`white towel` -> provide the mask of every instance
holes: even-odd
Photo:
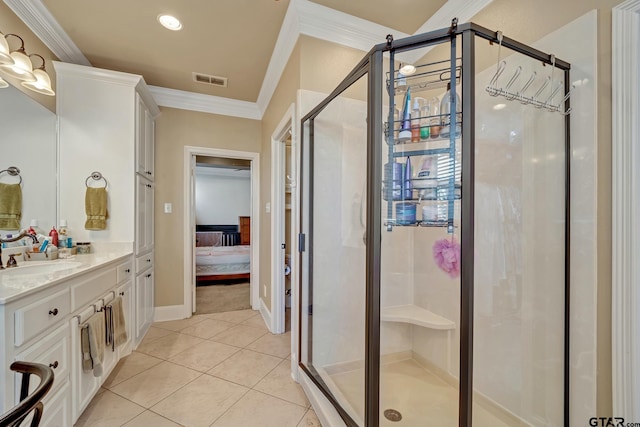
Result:
[[[95,377],[100,377],[103,372],[102,364],[104,360],[105,336],[105,321],[103,313],[96,313],[80,326],[82,331],[86,330],[86,338],[88,339],[89,347],[89,352],[92,363],[91,366]],[[83,363],[83,368],[88,371],[88,363]],[[84,333],[80,335],[84,338]],[[84,348],[84,341],[83,343],[83,350]]]

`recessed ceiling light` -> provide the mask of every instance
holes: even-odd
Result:
[[[414,66],[410,64],[406,64],[402,65],[399,71],[405,76],[408,76],[413,74],[416,70],[415,66]]]
[[[158,20],[161,25],[170,30],[175,31],[181,30],[183,26],[181,22],[176,18],[174,16],[161,14],[162,15],[158,15]]]

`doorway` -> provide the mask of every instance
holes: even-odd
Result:
[[[272,325],[271,330],[275,333],[282,333],[291,331],[291,318],[296,316],[297,306],[291,301],[297,301],[296,285],[298,276],[297,265],[297,221],[298,217],[297,194],[297,183],[298,177],[295,120],[295,105],[292,104],[272,135],[271,168],[272,189],[271,194],[272,213],[271,218],[271,235],[272,263],[271,267],[272,289]]]
[[[184,241],[184,306],[188,317],[198,310],[196,297],[197,293],[197,244],[205,245],[210,243],[210,247],[225,247],[231,252],[239,247],[241,242],[249,243],[248,247],[249,275],[249,299],[251,308],[255,310],[259,309],[259,265],[258,261],[259,247],[259,221],[255,220],[241,232],[240,225],[242,218],[259,219],[259,153],[247,152],[199,147],[185,146],[184,155],[184,194],[185,198],[184,209],[184,224],[185,236],[191,236]],[[239,215],[232,224],[217,224],[226,221],[208,220],[198,221],[197,216],[197,161],[216,164],[221,167],[202,166],[217,170],[218,175],[235,173],[241,167],[233,167],[233,159],[248,168],[250,206],[248,215]],[[229,204],[230,197],[228,195],[217,202],[218,205]],[[211,280],[221,281],[220,275],[211,273]],[[234,262],[238,260],[236,254],[223,254],[230,255]],[[229,281],[240,278],[228,276]],[[205,204],[205,208],[211,209],[211,204]],[[217,222],[214,224],[205,224],[205,222]],[[222,173],[220,169],[228,169]]]
[[[251,164],[250,160],[204,156],[196,156],[195,177],[195,214],[196,234],[195,261],[196,269],[196,302],[194,310],[195,314],[207,314],[250,309],[250,259],[251,241],[250,236],[251,214]]]

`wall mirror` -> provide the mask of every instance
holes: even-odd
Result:
[[[0,183],[9,184],[18,183],[22,178],[22,215],[20,223],[20,229],[28,228],[32,220],[37,220],[40,230],[46,234],[57,223],[56,219],[57,207],[56,203],[57,167],[57,146],[56,127],[57,119],[54,113],[13,86],[0,89],[0,172],[14,166],[20,170],[20,176],[13,176],[6,172],[0,173]],[[16,230],[0,229],[3,236]],[[0,214],[3,207],[0,202]]]

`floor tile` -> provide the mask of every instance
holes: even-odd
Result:
[[[264,320],[261,315],[257,315],[250,318],[242,322],[241,324],[247,326],[251,326],[268,332],[268,330],[267,325],[266,325]]]
[[[178,423],[191,427],[208,427],[244,395],[249,389],[245,387],[207,375],[203,375],[169,396],[151,408],[155,412]]]
[[[242,350],[208,371],[208,373],[217,377],[239,384],[249,387],[253,387],[256,384],[281,362],[282,359],[268,355],[246,350]]]
[[[74,427],[110,427],[122,425],[135,417],[144,411],[144,408],[130,401],[107,390],[94,397],[94,398],[77,421]]]
[[[120,360],[108,378],[103,384],[103,387],[108,389],[162,362],[163,360],[135,351],[129,355]]]
[[[225,321],[235,323],[240,323],[249,319],[259,314],[258,312],[250,309],[246,310],[242,310],[218,313],[204,315],[212,319]]]
[[[179,353],[184,351],[204,341],[203,339],[183,334],[174,333],[158,339],[147,344],[141,344],[136,351],[140,352],[159,358],[166,360],[174,356]]]
[[[149,343],[159,338],[163,337],[172,333],[172,331],[165,329],[157,328],[153,326],[151,326],[148,330],[144,337],[142,341],[142,343]]]
[[[205,372],[222,362],[240,350],[240,348],[212,341],[204,341],[170,358],[169,361],[198,371]]]
[[[296,427],[305,414],[306,409],[302,407],[256,391],[251,390],[245,395],[238,402],[215,422],[211,427],[243,427],[247,426],[274,427]]]
[[[264,335],[267,331],[248,326],[239,325],[213,336],[210,340],[238,347],[245,347]]]
[[[215,335],[227,330],[235,326],[235,323],[228,322],[219,320],[209,319],[208,319],[185,328],[180,331],[181,334],[185,334],[194,336],[205,339],[211,338]]]
[[[201,373],[169,362],[163,362],[115,386],[111,390],[119,395],[128,399],[146,408],[149,408],[201,375]]]
[[[291,339],[290,332],[286,332],[288,333],[276,335],[268,333],[246,347],[248,349],[259,352],[264,353],[282,358],[286,358],[291,352]]]
[[[282,399],[302,406],[309,407],[309,402],[301,386],[293,381],[291,374],[291,362],[285,359],[256,385],[254,389],[262,392]]]
[[[207,319],[207,317],[203,315],[195,315],[190,318],[172,321],[158,322],[153,323],[153,327],[169,330],[176,332],[188,327],[194,325]]]
[[[124,427],[180,427],[180,425],[173,422],[153,412],[147,410],[123,426]]]
[[[300,422],[297,427],[322,427],[322,426],[316,414],[313,409],[309,409]]]

